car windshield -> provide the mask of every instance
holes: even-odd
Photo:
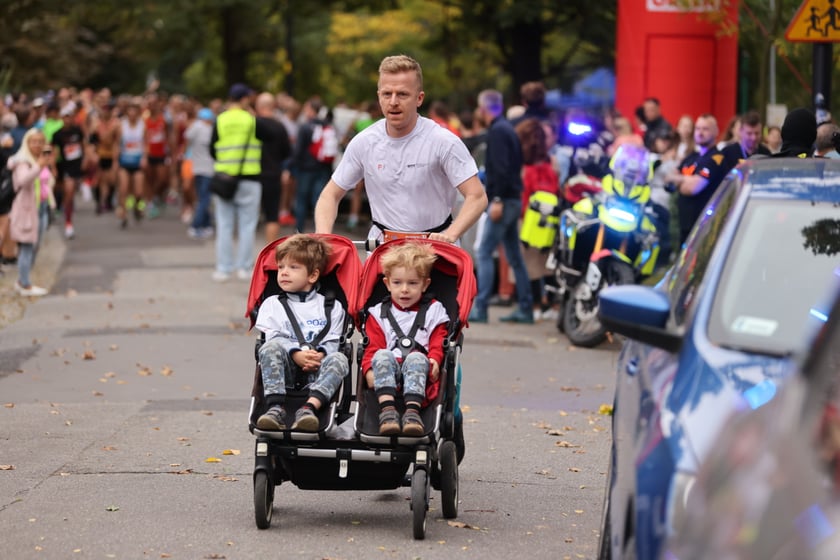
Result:
[[[748,204],[732,246],[727,256],[720,284],[715,295],[709,329],[709,339],[720,345],[767,354],[785,355],[802,350],[829,311],[830,287],[834,287],[840,275],[840,207],[834,203],[791,200],[752,199]]]

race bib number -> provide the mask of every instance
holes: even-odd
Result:
[[[81,159],[82,155],[82,150],[81,145],[77,143],[67,144],[64,149],[64,155],[65,159],[69,161],[74,160]]]

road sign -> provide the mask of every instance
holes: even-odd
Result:
[[[805,0],[798,10],[787,28],[785,35],[786,39],[791,42],[840,42],[840,0]]]

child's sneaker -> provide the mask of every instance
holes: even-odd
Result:
[[[297,410],[295,414],[295,421],[290,429],[305,432],[317,432],[321,423],[313,410],[306,406],[304,406]]]
[[[415,410],[409,409],[403,414],[403,421],[402,434],[409,436],[418,437],[425,434],[425,428],[419,413]]]
[[[280,405],[274,405],[264,414],[259,417],[256,424],[256,428],[264,430],[281,431],[286,429],[285,420],[285,411]]]
[[[399,433],[400,431],[399,415],[395,408],[389,407],[379,413],[379,425],[380,435],[394,435]]]

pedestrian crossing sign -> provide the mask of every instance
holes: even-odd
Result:
[[[786,30],[785,37],[789,42],[840,42],[840,0],[805,0],[796,13]]]

